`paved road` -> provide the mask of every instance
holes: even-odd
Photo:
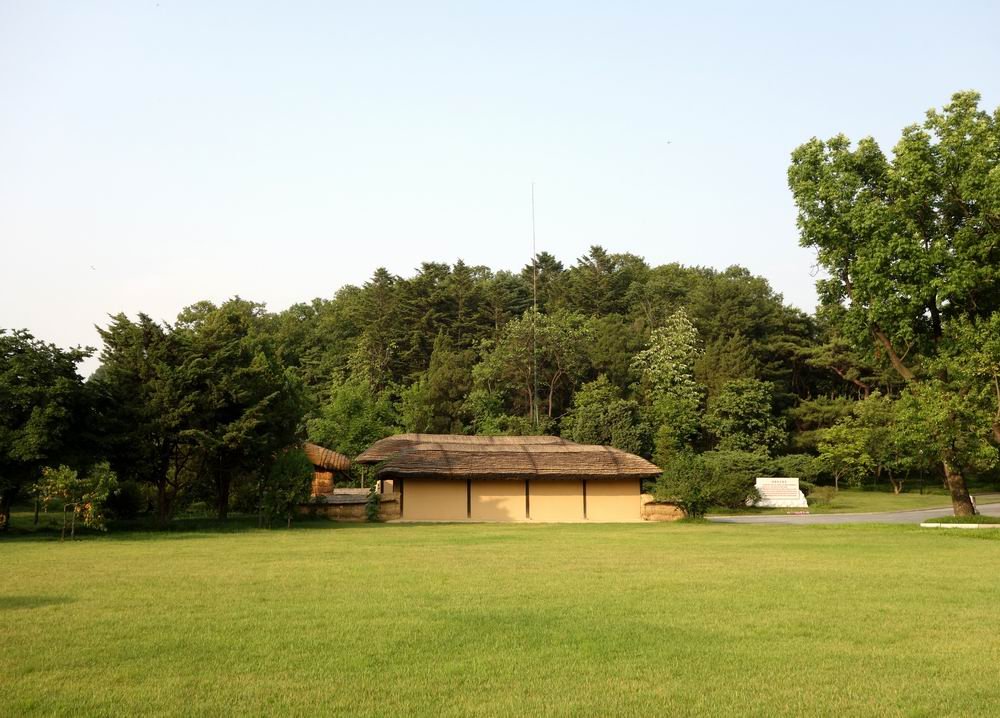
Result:
[[[928,519],[952,515],[952,508],[942,508],[938,509],[917,510],[881,513],[828,514],[800,515],[750,515],[709,517],[710,521],[722,523],[763,524],[834,524],[857,523],[919,523]],[[1000,495],[992,494],[978,497],[980,514],[1000,517],[1000,503],[982,504],[984,500],[996,501],[1000,500]]]

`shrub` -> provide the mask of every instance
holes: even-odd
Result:
[[[757,499],[759,495],[746,470],[732,470],[732,457],[697,455],[688,451],[675,454],[654,487],[654,495],[657,500],[673,502],[682,508],[689,518],[701,518],[713,506],[737,508]],[[708,452],[716,454],[728,454],[744,452]]]
[[[117,489],[110,494],[106,504],[109,511],[116,519],[134,519],[147,508],[147,499],[141,487],[135,481],[126,481],[119,484]]]
[[[583,385],[573,396],[573,407],[561,421],[561,435],[578,443],[608,445],[636,454],[643,453],[648,443],[648,429],[640,420],[638,402],[621,398],[618,389],[602,374],[594,381]]]
[[[374,483],[368,494],[365,509],[367,522],[375,522],[379,521],[380,503],[380,496],[376,489]]]
[[[808,503],[811,505],[829,505],[838,493],[834,487],[824,486],[822,487],[814,487],[808,495]]]
[[[92,466],[85,477],[80,478],[78,472],[62,464],[56,469],[48,467],[43,469],[43,477],[36,485],[35,490],[46,510],[54,503],[61,504],[63,513],[63,522],[61,540],[65,538],[66,531],[69,527],[71,539],[75,538],[76,520],[80,519],[86,527],[102,531],[106,530],[105,519],[108,498],[117,488],[118,484],[116,475],[106,461]]]
[[[769,475],[769,467],[771,460],[766,454],[758,452],[732,451],[709,451],[702,455],[710,469],[714,472],[732,477],[733,481],[743,482],[748,486],[754,486],[756,478]]]
[[[183,512],[187,517],[208,518],[212,515],[212,510],[206,501],[202,500],[193,501],[184,508]]]
[[[279,517],[286,517],[286,527],[290,527],[293,515],[298,505],[308,501],[311,491],[311,484],[313,476],[313,466],[301,449],[289,449],[277,457],[268,474],[263,487],[263,494],[261,498],[262,513],[268,520],[269,527],[272,519]]]
[[[816,457],[809,454],[789,454],[774,458],[771,462],[770,470],[772,476],[800,478],[800,489],[804,483],[814,483],[821,472],[822,467]]]

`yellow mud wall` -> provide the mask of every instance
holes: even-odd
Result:
[[[467,486],[465,481],[407,479],[403,482],[402,497],[403,505],[402,516],[403,520],[458,520],[467,518]]]
[[[472,520],[493,521],[525,521],[525,482],[521,480],[473,480],[471,487],[471,516]],[[461,482],[464,490],[465,483]]]
[[[584,520],[583,507],[582,482],[569,480],[531,480],[529,484],[530,502],[530,517],[532,521],[547,522],[579,522]]]
[[[641,507],[639,479],[628,480],[590,480],[586,481],[587,507],[587,517],[588,521],[609,522],[641,521]]]

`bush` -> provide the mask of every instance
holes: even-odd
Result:
[[[821,472],[822,468],[817,458],[809,454],[789,454],[772,459],[770,467],[770,475],[780,477],[792,477],[800,479],[800,489],[804,483],[814,484]]]
[[[208,503],[202,500],[190,502],[184,509],[182,513],[188,517],[207,518],[211,517],[213,513]]]
[[[814,483],[807,481],[799,479],[799,488],[803,495],[808,498],[817,487]]]
[[[380,505],[380,496],[376,489],[374,483],[368,494],[365,510],[367,522],[375,522],[379,521]]]
[[[231,490],[230,509],[236,513],[249,514],[259,514],[261,509],[261,499],[265,482],[263,478],[255,476],[241,481],[235,482]]]
[[[733,457],[698,455],[688,452],[680,452],[673,457],[654,487],[654,495],[657,500],[676,503],[691,518],[701,518],[713,505],[729,508],[738,508],[758,499],[759,495],[745,467],[741,470],[732,470]],[[708,452],[715,454],[742,454],[745,452]],[[747,457],[738,457],[743,461]]]
[[[741,481],[752,487],[757,477],[768,476],[771,459],[765,454],[757,452],[733,451],[709,451],[702,455],[708,466],[714,472],[732,477],[734,481]]]
[[[836,496],[837,492],[834,487],[824,486],[822,487],[814,487],[808,495],[808,503],[811,505],[829,505]]]
[[[106,512],[108,499],[116,490],[118,486],[117,476],[111,469],[109,463],[105,461],[92,466],[85,477],[81,478],[76,470],[62,464],[59,468],[44,467],[42,479],[35,485],[35,493],[46,510],[55,503],[59,504],[63,511],[63,522],[61,538],[65,538],[66,529],[69,528],[71,539],[75,538],[75,530],[77,519],[81,520],[84,526],[101,531],[106,530]]]
[[[286,518],[286,527],[290,527],[292,518],[297,506],[309,500],[313,475],[313,466],[302,450],[297,448],[287,450],[278,456],[271,468],[264,483],[261,500],[262,514],[267,518],[269,527],[273,518],[282,517]]]
[[[134,519],[147,508],[147,499],[141,487],[135,481],[127,481],[119,484],[117,489],[109,495],[106,505],[112,516],[117,519]]]

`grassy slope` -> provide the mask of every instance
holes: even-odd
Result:
[[[0,539],[1,714],[50,715],[153,713],[214,716],[224,712],[263,714],[468,715],[697,714],[708,715],[967,715],[988,713],[1000,704],[1000,633],[995,628],[1000,571],[1000,541],[976,532],[931,532],[914,527],[785,527],[690,524],[584,525],[441,525],[333,526],[324,524],[270,532],[127,534],[60,544],[47,538]]]
[[[869,491],[842,489],[828,505],[810,505],[809,513],[859,513],[882,512],[940,508],[951,506],[950,496],[943,493],[904,493],[895,495],[887,491]],[[788,513],[791,509],[768,509],[754,508],[748,509],[744,513]],[[997,502],[997,498],[992,494],[978,500],[981,505]],[[712,513],[719,515],[736,513],[733,510],[720,510]]]

